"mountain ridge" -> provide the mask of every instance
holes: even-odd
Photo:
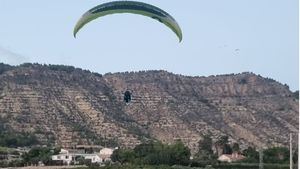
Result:
[[[197,148],[197,142],[201,139],[203,134],[210,133],[215,141],[220,135],[228,135],[231,142],[238,142],[243,147],[250,145],[259,146],[265,146],[288,145],[288,134],[292,132],[298,134],[298,108],[298,101],[288,87],[272,79],[263,77],[250,72],[235,74],[222,75],[203,77],[178,75],[162,70],[100,74],[76,68],[72,66],[52,65],[26,64],[19,66],[11,66],[0,64],[0,119],[6,126],[5,130],[30,132],[35,134],[41,141],[66,147],[70,147],[80,144],[111,144],[111,146],[118,146],[132,147],[148,139],[156,139],[166,143],[171,143],[178,139],[182,140],[194,152]],[[129,89],[132,93],[132,101],[127,105],[123,100],[123,93]]]

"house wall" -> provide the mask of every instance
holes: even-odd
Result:
[[[227,162],[232,162],[230,158],[224,155],[221,155],[218,159],[218,161]]]
[[[57,161],[62,161],[68,164],[70,164],[71,160],[72,162],[72,157],[74,156],[67,154],[60,154],[58,155],[54,155],[52,156],[52,160]]]
[[[97,155],[88,155],[83,157],[86,159],[90,159],[92,163],[101,163],[104,161]]]
[[[58,155],[53,155],[52,158],[53,161],[63,161],[65,163],[70,164],[76,156],[80,156],[84,157],[84,159],[92,160],[90,161],[93,163],[102,163],[103,161],[102,157],[101,159],[97,154],[60,154]]]

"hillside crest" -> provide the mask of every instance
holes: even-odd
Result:
[[[109,73],[102,75],[70,66],[52,65],[26,64],[19,66],[11,66],[0,63],[0,117],[1,127],[4,131],[17,132],[30,132],[37,136],[42,143],[54,144],[66,147],[71,147],[80,144],[107,144],[132,147],[148,139],[156,139],[169,144],[179,139],[195,151],[198,142],[204,134],[210,133],[215,140],[222,135],[228,135],[231,142],[237,142],[245,146],[249,145],[262,146],[288,145],[288,134],[292,132],[298,134],[298,101],[287,86],[273,80],[248,72],[237,74],[233,74],[204,77],[197,77],[178,75],[163,70],[117,73]],[[123,100],[123,95],[126,90],[132,91],[132,101],[127,105]]]

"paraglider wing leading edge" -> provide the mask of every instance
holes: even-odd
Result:
[[[75,38],[77,36],[76,35],[81,28],[91,21],[103,16],[120,13],[129,13],[143,15],[149,17],[158,21],[164,24],[168,27],[176,34],[179,39],[180,43],[182,39],[182,33],[181,29],[179,25],[173,17],[166,12],[159,8],[152,5],[140,2],[130,1],[115,1],[113,2],[105,3],[97,6],[93,8],[88,11],[80,18],[75,27],[73,34]]]

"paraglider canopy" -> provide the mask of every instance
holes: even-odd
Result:
[[[128,103],[131,101],[131,92],[127,90],[124,94],[124,100],[127,104]]]
[[[84,25],[85,25],[91,21],[100,17],[107,15],[119,13],[129,13],[143,15],[149,17],[158,21],[164,24],[172,30],[177,36],[179,40],[180,43],[182,39],[182,33],[181,29],[179,25],[173,17],[166,12],[159,8],[152,5],[140,2],[132,1],[113,1],[115,2],[110,2],[99,5],[91,9],[84,14],[83,15],[79,20],[76,25],[73,34],[75,38],[77,33]]]

